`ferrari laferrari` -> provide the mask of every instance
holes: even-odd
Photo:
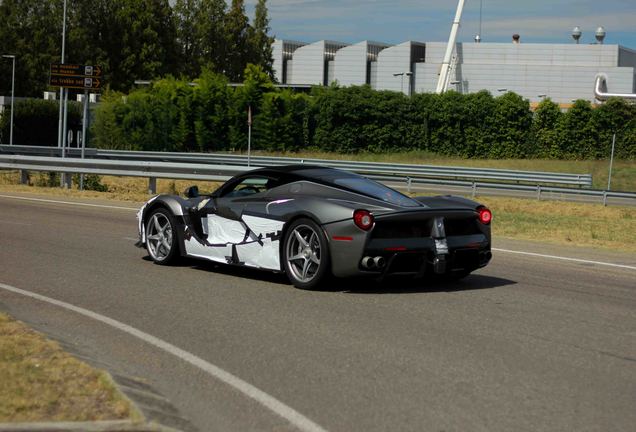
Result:
[[[491,211],[479,202],[456,196],[411,197],[380,183],[357,174],[327,167],[306,165],[285,166],[254,169],[233,177],[212,193],[200,193],[196,185],[187,189],[184,197],[177,195],[159,195],[146,202],[138,213],[139,246],[145,248],[150,258],[157,264],[166,265],[184,257],[285,273],[293,285],[302,289],[316,289],[330,277],[344,278],[359,276],[369,276],[381,279],[396,275],[410,276],[418,278],[435,277],[459,279],[488,264],[491,259]]]

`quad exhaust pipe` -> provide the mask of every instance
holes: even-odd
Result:
[[[386,264],[386,260],[384,257],[380,256],[374,257],[367,256],[362,259],[361,264],[363,268],[368,269],[382,269],[384,268]]]

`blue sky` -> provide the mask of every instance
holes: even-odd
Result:
[[[279,38],[310,42],[325,39],[351,43],[363,40],[371,40],[389,43],[397,43],[409,40],[424,41],[447,41],[457,5],[457,0],[397,0],[393,1],[377,0],[268,0],[268,6],[271,22],[272,34]],[[604,26],[607,34],[605,43],[622,45],[636,50],[636,0],[482,0],[483,6],[481,35],[484,42],[509,42],[513,33],[519,33],[524,43],[573,43],[570,35],[573,27],[578,25],[584,31],[580,43],[593,43],[595,30],[599,26]],[[471,42],[479,27],[480,0],[467,0],[458,41]],[[246,1],[248,13],[252,16],[255,0]]]

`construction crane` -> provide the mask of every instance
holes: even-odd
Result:
[[[441,67],[438,81],[436,89],[436,93],[440,94],[447,90],[450,79],[451,72],[458,59],[454,55],[455,46],[457,38],[457,34],[460,26],[460,22],[465,2],[465,0],[459,0],[456,13],[455,18],[452,24],[449,40]]]

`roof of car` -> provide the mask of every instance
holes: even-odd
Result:
[[[323,170],[327,173],[332,172],[346,173],[348,172],[332,168],[318,165],[306,164],[291,164],[293,165],[288,165],[269,167],[258,169],[251,172],[255,172],[253,173],[266,172],[296,173],[302,175],[302,171],[313,170]]]

